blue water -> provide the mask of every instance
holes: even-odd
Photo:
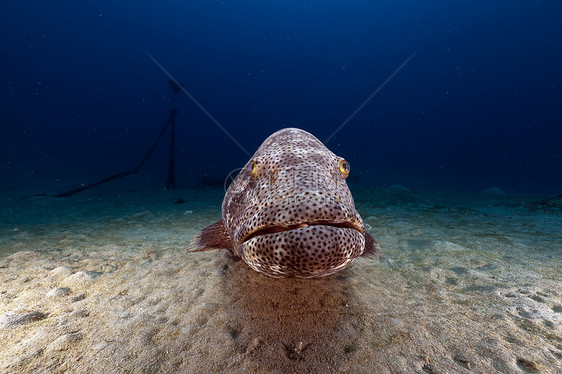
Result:
[[[54,191],[76,187],[134,167],[152,144],[172,108],[177,107],[176,176],[179,186],[198,181],[206,176],[219,179],[241,166],[249,159],[183,92],[173,101],[167,77],[145,53],[151,53],[251,154],[269,134],[283,127],[300,127],[324,140],[414,52],[415,56],[368,102],[327,145],[351,162],[352,173],[363,184],[382,186],[401,184],[413,189],[476,191],[495,186],[512,193],[560,194],[562,190],[562,68],[562,32],[558,24],[562,8],[558,1],[313,1],[159,1],[35,2],[24,0],[0,4],[0,127],[0,182],[6,186],[20,179]],[[156,185],[164,184],[168,159],[169,131],[139,174]]]

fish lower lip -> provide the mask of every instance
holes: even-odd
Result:
[[[348,228],[356,230],[361,231],[360,229],[351,223],[347,222],[334,223],[324,222],[317,222],[313,223],[303,223],[285,226],[273,226],[264,228],[253,232],[241,241],[242,243],[247,241],[257,236],[275,233],[289,231],[301,228],[312,226],[328,226],[342,228]]]

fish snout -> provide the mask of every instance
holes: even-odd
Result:
[[[277,231],[284,231],[311,226],[322,225],[353,229],[364,234],[364,225],[361,217],[352,203],[344,202],[336,197],[306,192],[304,193],[278,202],[258,210],[238,225],[233,236],[234,242],[238,245],[256,236]]]

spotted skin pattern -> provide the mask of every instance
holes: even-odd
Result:
[[[222,206],[224,228],[232,242],[233,252],[256,271],[272,277],[300,277],[305,278],[329,275],[345,268],[365,251],[365,228],[362,220],[355,208],[354,201],[345,181],[349,170],[347,162],[330,151],[316,138],[308,132],[294,128],[287,128],[276,132],[266,139],[228,188]],[[381,249],[375,244],[376,256]]]

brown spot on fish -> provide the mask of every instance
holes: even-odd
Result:
[[[356,210],[351,193],[345,181],[350,171],[349,163],[344,159],[335,155],[310,133],[296,128],[287,128],[276,132],[266,139],[228,188],[222,206],[223,219],[204,229],[191,240],[188,251],[200,251],[221,248],[228,249],[255,270],[271,277],[299,277],[306,278],[330,275],[345,268],[360,256],[380,259],[381,250],[376,240],[366,232],[361,216]]]

